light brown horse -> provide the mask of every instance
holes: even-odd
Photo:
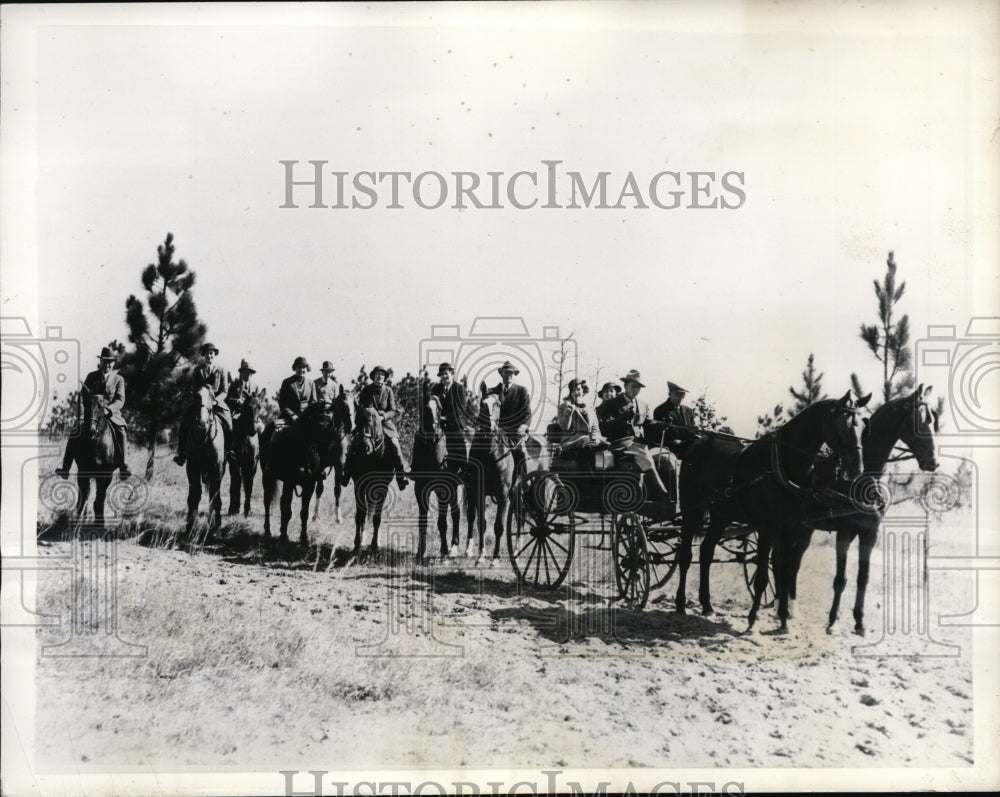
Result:
[[[258,468],[260,448],[259,434],[264,429],[259,417],[261,403],[267,391],[263,388],[248,396],[239,414],[234,420],[232,433],[235,461],[229,463],[230,477],[230,499],[228,515],[233,516],[239,514],[241,491],[243,498],[243,515],[249,517],[254,478]]]
[[[209,498],[206,539],[221,526],[221,487],[225,464],[225,447],[222,423],[216,415],[214,396],[210,388],[206,386],[196,392],[192,411],[193,420],[185,441],[186,469],[188,484],[186,534],[188,539],[195,523],[204,486]]]

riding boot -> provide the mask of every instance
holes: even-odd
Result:
[[[387,436],[386,441],[392,450],[394,462],[394,468],[396,472],[396,477],[397,485],[400,491],[405,490],[409,482],[406,476],[406,468],[402,456],[398,441],[393,438]]]
[[[55,473],[62,478],[68,480],[69,476],[69,471],[75,457],[75,447],[76,437],[71,437],[67,442],[64,454],[62,467],[56,469]]]
[[[120,447],[120,458],[119,472],[121,481],[127,480],[131,478],[132,474],[126,462],[127,452],[127,437],[123,428],[116,433]]]

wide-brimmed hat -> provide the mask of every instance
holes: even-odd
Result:
[[[336,370],[334,366],[332,365],[331,361],[326,360],[322,363],[320,371],[325,372],[331,372]]]
[[[497,370],[501,375],[505,372],[509,371],[516,375],[520,373],[519,369],[515,366],[508,360],[503,363]]]
[[[311,369],[305,357],[301,356],[297,356],[292,365],[292,370],[300,368],[304,368],[307,370],[311,370]]]
[[[622,393],[622,387],[612,382],[607,382],[600,388],[599,394],[603,394],[609,389],[613,390],[616,395]]]
[[[373,378],[376,373],[380,372],[388,378],[388,372],[386,368],[378,365],[371,369],[369,376]]]
[[[210,351],[217,355],[219,354],[219,350],[214,344],[206,342],[201,346],[200,351],[201,355],[206,355]]]
[[[246,359],[241,359],[238,371],[242,373],[245,371],[251,374],[256,373],[256,369],[252,368]]]
[[[667,384],[669,390],[684,393],[690,392],[688,390],[669,380]]]
[[[106,346],[102,348],[99,357],[100,360],[105,361],[117,361],[117,355],[113,353],[110,347]]]
[[[639,371],[632,369],[624,376],[619,379],[624,383],[634,382],[641,387],[645,387],[644,383],[641,380]]]
[[[589,388],[586,379],[571,379],[568,384],[568,390],[571,395],[578,386],[582,387],[585,396],[589,392]]]
[[[446,372],[454,373],[454,367],[450,363],[446,362],[442,362],[439,366],[438,372],[438,376],[440,376]]]

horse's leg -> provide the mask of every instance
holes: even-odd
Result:
[[[678,566],[678,575],[677,590],[675,596],[675,611],[680,614],[686,613],[686,579],[693,557],[692,549],[694,536],[701,522],[701,516],[692,512],[682,517],[680,546],[677,556]],[[704,610],[706,599],[703,588],[702,593],[702,604]],[[704,586],[704,576],[701,582]],[[710,605],[709,610],[704,613],[710,613]]]
[[[210,476],[209,485],[210,494],[209,521],[208,527],[209,533],[216,531],[221,528],[222,523],[221,519],[222,513],[222,483],[225,466],[223,463],[222,467],[214,468]]]
[[[701,545],[699,555],[700,560],[699,569],[699,596],[703,614],[707,616],[713,614],[714,610],[711,603],[710,592],[711,585],[710,578],[711,567],[714,560],[717,545],[724,532],[726,524],[724,519],[711,515],[709,521],[709,526],[705,537]],[[692,531],[696,532],[697,527]]]
[[[757,540],[757,569],[755,574],[752,606],[748,618],[748,631],[752,629],[756,621],[764,592],[769,579],[769,566],[772,543],[771,536],[758,527]]]
[[[270,514],[271,504],[275,493],[277,481],[268,469],[262,467],[262,480],[264,511],[264,538],[269,541],[271,539]]]
[[[351,563],[354,564],[360,556],[360,552],[362,539],[362,534],[367,512],[367,506],[363,494],[363,490],[359,487],[359,483],[355,480],[355,498],[356,508],[355,521],[356,529],[353,554]]]
[[[104,528],[104,509],[106,498],[106,494],[111,482],[111,475],[95,476],[95,497],[94,506],[95,526]]]
[[[453,537],[457,545],[460,534],[460,524],[461,516],[459,492],[461,485],[456,481],[449,496],[450,502]],[[442,551],[444,552],[447,547],[447,529],[442,529],[441,540]]]
[[[836,540],[836,573],[833,584],[834,596],[828,619],[828,632],[831,631],[838,618],[841,597],[846,585],[846,565],[848,552],[854,536],[848,531],[838,529]]]
[[[186,527],[186,535],[189,540],[198,512],[198,508],[201,498],[202,488],[200,476],[197,472],[197,467],[188,459],[187,466],[187,474],[189,483],[188,500],[187,504],[188,508]]]
[[[286,481],[283,483],[280,501],[280,540],[284,542],[288,540],[287,528],[292,514],[292,509],[291,507],[295,489],[295,484],[291,481]]]
[[[778,531],[778,535],[771,550],[774,562],[775,592],[777,600],[777,612],[780,623],[780,632],[787,632],[787,624],[790,616],[789,605],[791,574],[791,565],[794,555],[794,543],[787,528],[782,525]]]
[[[803,528],[796,532],[793,541],[788,570],[788,589],[789,599],[788,614],[790,619],[794,618],[794,603],[797,599],[797,579],[804,554],[810,545],[814,530],[810,528]]]
[[[253,482],[257,467],[257,462],[255,458],[249,457],[241,463],[241,471],[243,482],[243,490],[244,506],[243,511],[244,517],[249,517],[251,513],[251,499],[253,487]]]
[[[426,550],[426,537],[428,514],[428,507],[429,499],[427,488],[422,479],[414,479],[414,487],[418,508],[418,539],[417,562],[423,563]]]
[[[494,524],[494,533],[495,537],[492,560],[496,562],[499,558],[500,545],[503,537],[503,525],[509,505],[510,500],[509,491],[504,490],[499,499],[496,506],[496,514]],[[481,553],[484,551],[484,541],[485,515],[480,518],[479,549]]]
[[[866,589],[868,583],[871,557],[878,535],[878,526],[860,535],[859,540],[859,560],[855,604],[854,608],[855,628],[855,633],[861,636],[865,635],[864,620],[864,605]]]
[[[228,463],[228,468],[230,476],[230,500],[227,515],[232,516],[237,515],[239,511],[242,473],[239,460]]]
[[[315,504],[313,517],[313,521],[316,522],[319,518],[319,511],[321,500],[324,490],[324,486],[325,480],[320,480],[316,483],[315,496]]]
[[[300,517],[301,521],[300,544],[304,547],[308,547],[309,543],[307,532],[308,521],[309,517],[309,505],[317,485],[317,483],[310,480],[305,483],[302,488]]]
[[[438,524],[439,536],[443,550],[447,547],[448,531],[448,516],[450,511],[454,531],[457,537],[458,525],[460,518],[457,503],[457,486],[454,493],[447,488],[437,491],[438,509],[439,513]]]
[[[82,475],[78,469],[77,478],[78,487],[77,510],[77,522],[79,523],[83,516],[89,498],[90,486],[90,477]]]
[[[372,518],[373,528],[373,535],[370,548],[373,559],[377,560],[378,550],[378,536],[381,523],[382,514],[384,503],[388,495],[389,486],[388,482],[383,489],[376,491],[376,495]]]
[[[338,467],[335,471],[334,491],[335,505],[335,522],[340,525],[343,521],[341,510],[340,501],[342,492],[341,479],[342,468]]]

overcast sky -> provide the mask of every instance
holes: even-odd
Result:
[[[124,304],[168,231],[196,276],[195,299],[225,368],[251,359],[260,381],[275,390],[296,355],[332,360],[342,378],[378,363],[402,372],[418,368],[432,325],[457,325],[464,336],[477,316],[522,316],[533,341],[549,326],[574,335],[582,375],[604,381],[640,369],[651,405],[665,399],[667,378],[708,394],[740,434],[753,435],[757,415],[785,398],[812,352],[831,394],[847,390],[851,370],[877,390],[880,368],[857,336],[858,325],[874,320],[873,279],[882,277],[892,248],[908,290],[901,304],[918,338],[929,324],[965,325],[972,314],[997,314],[996,163],[994,62],[983,63],[984,17],[967,4],[954,13],[919,3],[876,10],[710,4],[712,12],[678,5],[447,7],[232,9],[53,8],[7,58],[27,51],[28,102],[5,115],[5,147],[22,146],[35,189],[20,195],[26,216],[6,219],[5,235],[27,238],[23,259],[3,258],[4,277],[37,275],[37,316],[27,302],[17,312],[81,340],[84,373],[104,342],[125,337]],[[311,188],[295,188],[299,209],[281,208],[285,195],[283,160],[297,160],[304,180],[310,160],[325,160],[327,173],[373,171],[489,173],[544,172],[546,159],[591,181],[606,170],[612,205],[631,170],[648,204],[648,180],[663,170],[716,172],[740,172],[745,199],[737,209],[688,209],[637,208],[514,209],[501,188],[502,209],[421,209],[404,183],[402,209],[390,209],[386,183],[374,209],[311,208]],[[545,192],[522,182],[518,191],[544,204]],[[460,356],[478,374],[489,369],[466,350]],[[569,203],[563,176],[558,202]]]

